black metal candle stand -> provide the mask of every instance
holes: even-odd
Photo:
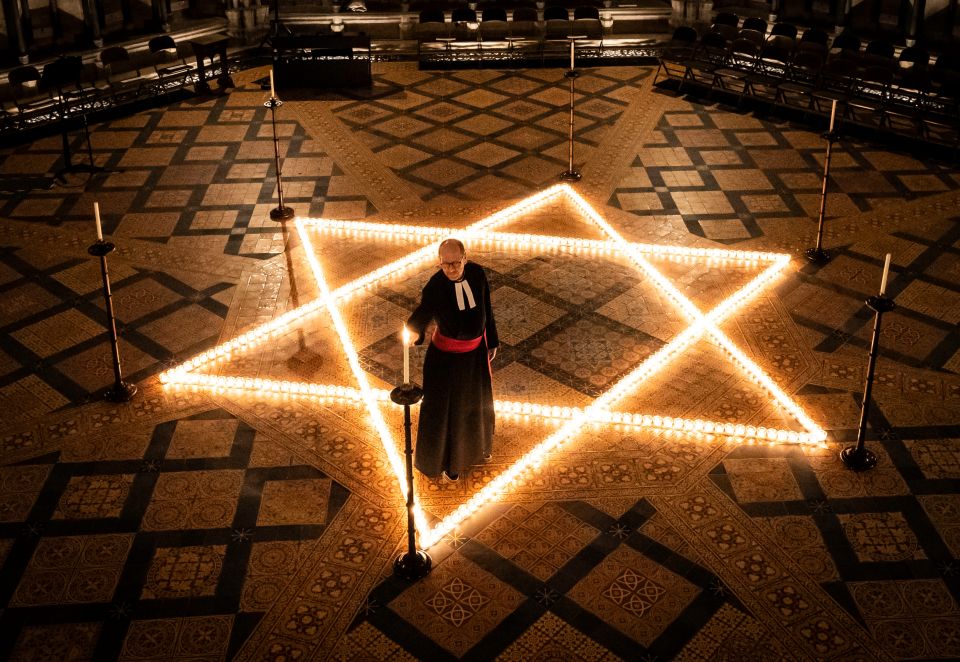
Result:
[[[580,172],[574,168],[574,112],[575,90],[575,79],[580,76],[579,72],[572,68],[565,72],[564,76],[569,79],[569,131],[568,168],[559,176],[562,181],[576,182],[581,180],[582,176]]]
[[[882,295],[867,298],[866,305],[875,312],[875,319],[869,354],[867,373],[864,390],[856,445],[844,448],[840,454],[841,459],[847,467],[856,471],[863,471],[873,468],[877,463],[877,456],[865,447],[865,437],[871,399],[871,394],[879,345],[879,340],[882,315],[895,309],[896,305],[892,299]]]
[[[110,336],[112,351],[112,357],[115,380],[114,384],[105,392],[104,398],[112,402],[129,402],[137,392],[137,386],[123,381],[119,351],[118,337],[116,326],[107,261],[107,255],[115,250],[115,245],[110,242],[99,240],[88,247],[88,253],[94,256],[99,257],[103,284],[103,290],[107,315],[107,328]]]
[[[270,211],[270,218],[275,221],[283,221],[288,220],[294,217],[295,213],[291,207],[285,206],[283,198],[281,167],[279,148],[279,140],[277,132],[276,119],[276,108],[284,104],[277,96],[272,96],[263,104],[271,110],[271,119],[275,156],[275,163],[278,197],[278,206]]]
[[[407,497],[406,501],[408,545],[407,550],[397,558],[394,564],[394,573],[406,580],[413,581],[427,576],[432,568],[432,559],[426,551],[417,549],[414,510],[413,458],[410,407],[420,402],[423,396],[423,390],[417,385],[408,383],[394,388],[390,395],[392,401],[404,407],[404,421]]]
[[[806,259],[815,264],[824,264],[829,261],[831,257],[829,252],[823,249],[822,245],[829,181],[829,175],[833,143],[839,139],[839,134],[835,131],[829,131],[822,136],[827,142],[819,213],[816,246],[805,251]]]

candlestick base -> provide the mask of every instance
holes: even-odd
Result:
[[[414,581],[422,578],[428,575],[432,568],[432,558],[424,551],[420,550],[412,554],[406,552],[400,555],[396,560],[394,564],[394,573],[398,576],[409,581]]]
[[[114,251],[116,247],[113,243],[102,240],[98,240],[88,247],[88,253],[94,256],[103,257]]]
[[[415,384],[406,383],[393,389],[390,394],[390,398],[395,404],[409,406],[418,403],[423,397],[423,391],[421,387]]]
[[[805,251],[805,255],[808,261],[815,264],[825,264],[832,258],[829,252],[821,248],[812,248]]]
[[[120,381],[108,389],[104,394],[104,398],[109,401],[119,403],[124,402],[128,402],[138,393],[138,387],[134,384]]]
[[[572,68],[570,68],[565,72],[564,76],[567,78],[575,78],[580,77],[581,73]]]
[[[840,134],[835,130],[833,131],[829,131],[822,134],[821,133],[821,137],[828,141],[831,144],[835,142],[839,139]]]
[[[270,211],[270,219],[276,221],[286,221],[291,219],[295,216],[295,212],[291,207],[285,206],[279,206]]]
[[[859,452],[857,446],[849,446],[840,451],[840,457],[843,463],[849,468],[855,471],[866,471],[876,466],[878,459],[874,453],[864,447],[859,448]]]
[[[580,172],[576,170],[567,170],[560,174],[559,179],[563,181],[567,181],[574,182],[579,181],[583,178]]]
[[[866,300],[866,304],[869,308],[878,313],[885,313],[894,310],[896,307],[894,300],[884,295],[879,295],[870,297]]]
[[[263,105],[269,108],[275,108],[283,105],[283,101],[277,97],[273,96],[267,100]]]

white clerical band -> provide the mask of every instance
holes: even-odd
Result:
[[[464,295],[465,293],[467,298],[468,307],[472,309],[477,306],[471,289],[467,281],[463,280],[455,283],[455,292],[457,301],[458,309],[462,311],[465,310]]]

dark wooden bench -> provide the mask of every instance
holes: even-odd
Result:
[[[273,57],[275,82],[277,89],[343,87],[368,87],[372,83],[370,37],[364,34],[340,34],[336,35],[307,35],[278,37],[273,39]]]

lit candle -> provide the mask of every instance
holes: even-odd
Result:
[[[96,230],[97,237],[97,241],[103,241],[102,229],[98,202],[94,202],[94,211]]]
[[[270,85],[270,92],[271,98],[276,98],[274,84],[274,74],[272,66],[269,73]]]
[[[572,71],[575,67],[574,59],[575,53],[575,41],[571,39],[570,46],[570,68]]]
[[[403,352],[403,384],[410,384],[409,370],[410,368],[409,353],[409,348],[411,340],[411,334],[405,325],[402,332]]]
[[[884,269],[883,271],[880,289],[880,296],[884,296],[886,290],[888,278],[889,270],[891,262],[891,253],[886,254]]]
[[[829,127],[828,133],[833,133],[835,124],[836,111],[837,107],[837,101],[835,98],[832,102],[831,113]]]

